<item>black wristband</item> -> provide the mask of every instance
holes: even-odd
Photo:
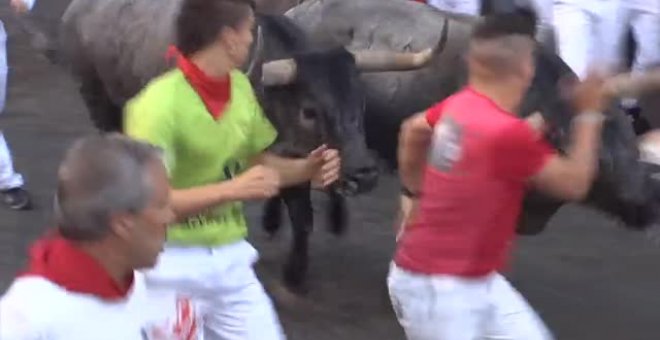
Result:
[[[419,197],[419,194],[412,191],[405,186],[403,184],[401,187],[401,191],[402,195],[403,195],[410,198],[415,198]]]

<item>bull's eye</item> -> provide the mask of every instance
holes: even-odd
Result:
[[[302,116],[304,119],[311,120],[316,119],[317,115],[315,109],[305,108],[303,109],[302,110]]]

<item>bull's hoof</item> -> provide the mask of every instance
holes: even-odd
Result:
[[[302,294],[299,294],[292,290],[280,281],[278,280],[273,280],[267,283],[266,289],[271,296],[275,304],[282,307],[290,308],[295,310],[299,310],[306,305],[307,301],[303,298]]]
[[[310,292],[310,288],[308,284],[305,282],[290,282],[287,280],[284,281],[285,285],[284,286],[288,292],[297,296],[305,296]]]
[[[286,266],[284,270],[284,276],[283,274],[284,283],[287,289],[293,293],[297,295],[306,295],[309,291],[309,287],[306,280],[306,271],[292,265],[293,266]]]

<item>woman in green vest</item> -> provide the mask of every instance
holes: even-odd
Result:
[[[168,231],[168,243],[155,268],[147,273],[148,283],[154,287],[172,288],[197,298],[204,325],[205,339],[251,339],[258,340],[283,339],[284,335],[271,302],[252,268],[258,257],[257,251],[246,241],[247,226],[240,201],[269,198],[278,193],[279,188],[294,185],[314,179],[324,185],[332,184],[339,176],[340,161],[337,151],[321,147],[304,159],[286,159],[264,151],[276,139],[276,132],[261,110],[248,79],[238,68],[245,63],[253,40],[252,29],[255,24],[254,5],[251,0],[183,0],[176,26],[178,57],[178,67],[151,81],[125,108],[124,131],[131,137],[147,141],[163,148],[172,190],[173,205],[179,221]]]

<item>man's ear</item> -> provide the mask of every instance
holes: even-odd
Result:
[[[135,222],[134,217],[129,214],[125,213],[114,213],[109,217],[110,228],[114,234],[123,239],[130,239],[132,234],[132,230],[135,226]]]
[[[229,49],[231,46],[235,46],[237,42],[237,33],[233,28],[226,26],[221,29],[221,30],[218,34],[217,38],[222,44],[224,46]]]

